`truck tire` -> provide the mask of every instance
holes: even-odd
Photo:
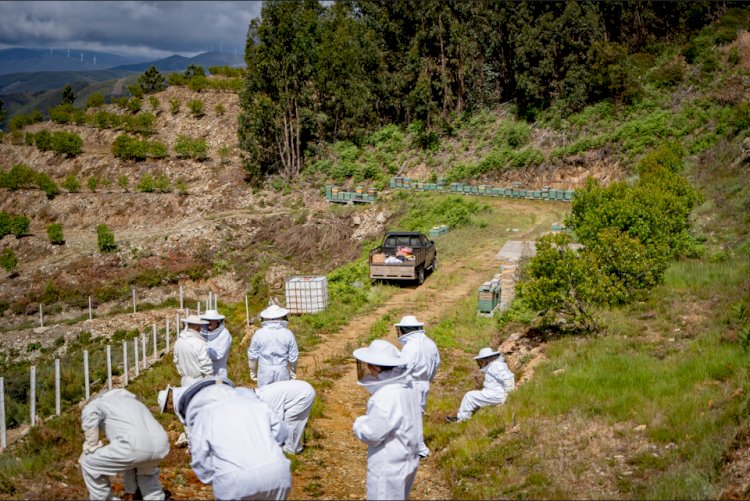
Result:
[[[433,262],[431,268],[431,273],[434,273],[438,268],[438,258],[437,253],[434,257]]]
[[[425,271],[424,266],[420,266],[416,273],[417,273],[417,281],[418,285],[422,285],[424,283],[425,279]]]

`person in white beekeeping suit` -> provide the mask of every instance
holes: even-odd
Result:
[[[213,375],[223,377],[228,377],[227,366],[227,361],[229,356],[229,352],[232,342],[232,338],[224,323],[225,316],[220,314],[217,310],[208,310],[200,317],[208,322],[206,329],[202,334],[208,345],[208,353],[213,365]]]
[[[285,500],[291,488],[290,462],[283,454],[280,445],[285,440],[286,428],[283,422],[251,392],[247,394],[236,390],[230,380],[213,376],[198,381],[187,388],[169,388],[160,392],[158,399],[162,411],[168,409],[170,404],[178,417],[190,430],[191,467],[201,482],[212,485],[216,499],[262,499]]]
[[[91,500],[105,500],[113,498],[110,477],[119,473],[123,473],[125,497],[131,499],[138,489],[145,500],[161,500],[166,498],[160,482],[158,464],[169,452],[169,444],[166,432],[154,418],[148,408],[136,398],[135,394],[123,389],[116,389],[104,392],[87,403],[82,410],[81,423],[84,435],[83,453],[79,459],[85,484]],[[99,438],[100,430],[103,430],[108,441],[108,445],[103,445]]]
[[[407,361],[395,346],[383,340],[375,339],[368,347],[355,350],[353,354],[357,361],[358,381],[371,395],[367,405],[367,414],[354,420],[353,430],[356,437],[368,446],[367,477],[366,481],[367,499],[407,499],[412,487],[419,463],[419,442],[422,435],[421,395],[411,384],[411,378],[406,367]]]
[[[247,353],[251,379],[257,382],[258,387],[278,381],[284,381],[296,378],[296,367],[299,354],[296,340],[293,334],[287,327],[287,320],[288,310],[277,305],[273,304],[261,312],[261,328],[254,333]]]
[[[407,367],[411,375],[413,387],[420,391],[422,415],[424,415],[430,385],[436,374],[440,363],[440,355],[436,345],[426,334],[424,330],[424,323],[419,321],[414,315],[403,316],[399,323],[395,324],[399,341],[402,345],[401,354],[408,360]],[[419,457],[427,458],[430,452],[424,441],[424,437],[422,435],[419,446]]]
[[[286,423],[288,432],[283,448],[284,452],[295,454],[302,452],[303,448],[302,442],[305,428],[316,394],[314,388],[309,383],[299,380],[291,380],[287,381],[280,381],[258,388],[255,392],[260,400],[266,404],[270,409]]]
[[[484,375],[484,382],[482,390],[475,390],[467,392],[464,396],[456,416],[449,416],[445,419],[450,422],[461,422],[469,419],[475,410],[485,406],[503,404],[506,400],[508,393],[515,388],[515,377],[506,364],[500,352],[494,351],[488,347],[481,349],[475,359]]]
[[[212,375],[213,371],[213,365],[209,355],[208,344],[201,334],[201,328],[208,325],[208,322],[195,315],[191,315],[182,320],[186,328],[181,332],[174,346],[173,355],[175,365],[181,377],[181,386],[185,388],[200,378]]]

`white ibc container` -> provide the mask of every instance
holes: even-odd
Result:
[[[327,280],[326,276],[300,276],[287,279],[285,284],[286,298],[286,307],[290,313],[300,314],[301,313],[314,313],[322,311],[327,307],[329,298]]]

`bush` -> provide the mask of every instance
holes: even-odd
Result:
[[[41,190],[45,192],[47,198],[51,200],[58,194],[60,193],[60,190],[56,183],[45,173],[38,173],[36,177],[36,182],[38,186]]]
[[[98,247],[101,252],[111,252],[116,251],[117,247],[115,243],[114,235],[107,225],[103,224],[97,225],[97,241]]]
[[[148,94],[160,91],[167,87],[166,81],[159,71],[152,64],[138,79],[138,83],[144,92]]]
[[[122,189],[126,191],[129,185],[129,181],[127,177],[123,174],[118,176],[117,180],[118,186]]]
[[[142,192],[150,193],[154,191],[154,182],[153,178],[149,173],[145,173],[139,180],[137,184],[137,189]]]
[[[142,106],[142,99],[139,98],[134,96],[127,101],[127,107],[126,105],[127,110],[134,114],[139,112],[141,110]]]
[[[668,88],[674,87],[683,81],[685,72],[685,66],[681,60],[673,60],[655,69],[649,74],[649,78],[657,87]]]
[[[96,177],[92,176],[90,176],[87,180],[87,185],[90,191],[95,193],[98,187],[99,181]]]
[[[50,241],[53,245],[62,245],[65,243],[62,226],[60,223],[52,223],[47,226],[47,234]]]
[[[518,148],[526,144],[529,140],[531,132],[531,128],[529,124],[523,121],[504,121],[499,128],[495,141],[497,146],[508,146],[514,149]]]
[[[43,120],[43,116],[40,110],[35,110],[29,114],[19,114],[15,115],[10,119],[8,127],[10,131],[14,131],[19,130],[31,124],[40,122]]]
[[[179,99],[175,98],[169,100],[170,108],[171,113],[174,115],[178,113],[180,109],[181,103]]]
[[[13,234],[17,239],[28,234],[30,223],[29,218],[25,216],[12,214],[2,211],[0,214],[0,239],[9,234]]]
[[[86,104],[86,108],[98,108],[104,105],[105,100],[103,95],[100,93],[93,93],[88,96]]]
[[[52,136],[50,132],[46,130],[42,130],[34,134],[34,142],[37,148],[41,151],[47,151],[52,149]]]
[[[167,146],[163,143],[158,141],[150,142],[149,149],[149,155],[153,158],[158,159],[163,158],[167,156]]]
[[[148,141],[140,140],[126,134],[121,134],[115,140],[112,151],[114,156],[120,158],[127,160],[133,160],[138,161],[143,160],[147,157],[149,150],[149,146]]]
[[[128,85],[128,90],[132,96],[140,99],[144,97],[144,91],[142,87],[138,84],[134,84],[129,86]]]
[[[205,115],[204,110],[204,103],[200,100],[190,100],[188,103],[188,107],[195,118],[200,118]]]
[[[0,266],[4,269],[9,273],[13,274],[16,269],[18,264],[18,260],[13,249],[7,247],[0,254]]]
[[[70,174],[60,185],[70,193],[76,193],[80,192],[81,184],[77,177],[73,174]]]
[[[218,116],[222,116],[225,114],[226,110],[223,104],[220,103],[215,106],[215,111],[217,115]]]
[[[168,176],[164,173],[160,173],[155,177],[153,184],[155,190],[161,193],[167,193],[171,191],[171,182]]]
[[[79,135],[73,132],[57,131],[52,133],[51,142],[51,148],[56,152],[64,154],[68,156],[76,156],[82,152],[83,141]]]
[[[176,140],[174,147],[175,151],[180,158],[192,158],[200,161],[207,158],[207,147],[206,140],[202,138],[193,139],[188,136],[180,135]]]
[[[160,108],[160,102],[158,98],[154,96],[149,96],[149,101],[152,111],[157,112]]]

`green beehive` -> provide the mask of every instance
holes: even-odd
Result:
[[[447,180],[443,177],[438,177],[437,180],[437,184],[441,186],[445,185],[445,182]]]
[[[552,188],[552,189],[549,190],[549,199],[552,200],[557,200],[557,189]]]
[[[462,187],[463,192],[466,193],[471,193],[471,191],[472,187],[470,185],[466,184],[465,183]]]
[[[564,195],[564,200],[567,201],[572,201],[574,193],[574,190],[565,190]]]
[[[546,200],[549,199],[549,191],[547,190],[543,190],[541,193],[541,198]]]
[[[541,199],[541,192],[537,190],[535,190],[531,192],[532,194],[532,198],[535,199]]]
[[[332,198],[332,192],[333,186],[331,185],[326,185],[325,190],[325,195],[327,199],[331,200]]]
[[[517,189],[521,187],[521,183],[519,182],[513,182],[512,185],[512,187]]]
[[[524,198],[525,198],[527,194],[527,190],[519,190],[519,197]]]
[[[478,194],[479,192],[479,190],[478,186],[471,186],[470,189],[471,187],[470,193],[474,194]]]

